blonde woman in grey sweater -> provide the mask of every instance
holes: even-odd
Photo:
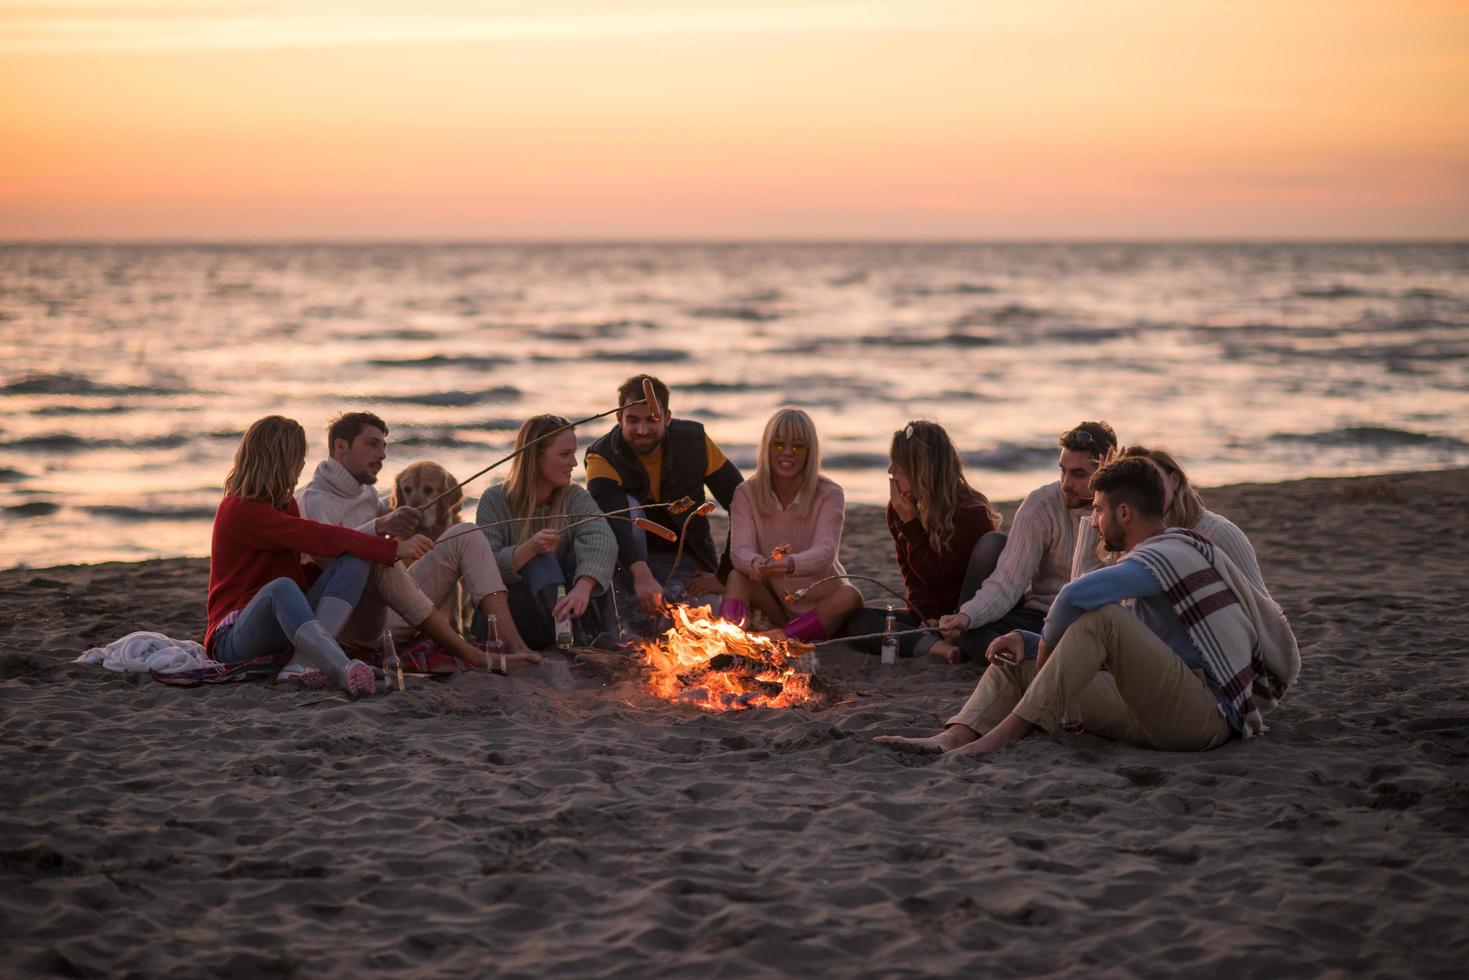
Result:
[[[575,430],[569,428],[549,438],[543,437],[568,423],[558,415],[538,415],[524,421],[516,437],[516,450],[534,444],[533,448],[515,457],[508,480],[489,489],[479,500],[475,522],[483,526],[508,589],[508,601],[516,629],[531,647],[549,647],[555,639],[555,622],[564,616],[571,619],[578,643],[585,645],[613,624],[609,589],[617,555],[617,542],[599,506],[585,489],[572,483],[577,447]],[[484,632],[483,621],[476,618],[476,634]],[[565,596],[557,600],[557,587],[565,588]]]

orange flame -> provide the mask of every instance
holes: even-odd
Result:
[[[757,707],[783,708],[810,703],[815,700],[808,661],[797,658],[808,649],[789,641],[747,632],[732,623],[712,616],[707,606],[671,605],[668,610],[675,624],[659,638],[641,643],[646,665],[650,668],[649,686],[654,694],[664,699],[693,704],[710,711],[740,710]],[[738,669],[721,670],[710,667],[711,660],[724,654],[740,658]]]

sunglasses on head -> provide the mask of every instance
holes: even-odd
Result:
[[[1061,441],[1063,447],[1074,451],[1097,452],[1102,449],[1100,442],[1088,429],[1078,429],[1066,434]]]
[[[929,444],[923,439],[915,435],[915,427],[913,423],[908,423],[903,431],[906,440],[915,441],[927,447]]]
[[[798,442],[781,440],[776,440],[771,442],[771,450],[773,454],[778,455],[782,454],[788,451],[797,456],[802,457],[806,456],[809,450],[808,445],[802,442]]]

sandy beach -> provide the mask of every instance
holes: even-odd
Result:
[[[608,684],[563,658],[504,680],[481,674],[412,681],[409,692],[359,701],[244,682],[184,690],[69,662],[86,649],[140,628],[201,639],[207,562],[193,559],[0,571],[0,959],[7,974],[259,977],[332,975],[845,976],[1005,975],[1460,976],[1469,950],[1469,608],[1465,587],[1469,470],[1206,489],[1206,502],[1252,536],[1268,583],[1297,630],[1304,672],[1263,738],[1202,754],[1166,754],[1084,736],[1037,737],[985,761],[906,756],[871,743],[876,733],[930,733],[972,689],[978,669],[915,659],[887,669],[857,654],[827,651],[822,669],[846,694],[834,708],[711,714],[658,701],[630,682]],[[853,506],[841,555],[849,571],[898,582],[880,510]]]

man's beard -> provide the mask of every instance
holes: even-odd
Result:
[[[374,485],[377,479],[377,475],[369,470],[365,470],[352,475],[361,485]]]
[[[1103,534],[1103,544],[1107,551],[1115,553],[1126,551],[1125,536],[1115,527],[1111,529],[1110,534]]]
[[[1073,510],[1083,508],[1089,508],[1093,505],[1094,499],[1092,496],[1074,498],[1068,495],[1063,490],[1063,497],[1067,508]]]

